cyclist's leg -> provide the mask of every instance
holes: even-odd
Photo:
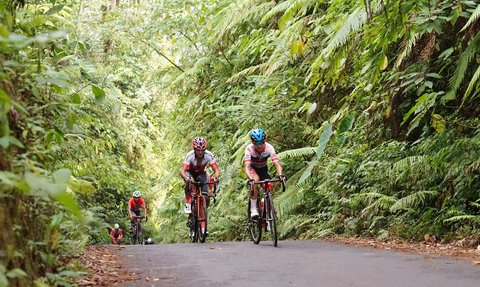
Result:
[[[192,198],[191,191],[193,188],[192,184],[187,182],[185,182],[184,188],[185,198],[185,202],[186,202],[184,211],[186,212],[184,213],[190,214],[191,212],[191,206]],[[193,175],[188,171],[186,171],[187,176],[190,177]]]
[[[250,197],[250,210],[251,218],[254,218],[252,219],[258,218],[259,213],[258,212],[257,205],[258,191],[258,187],[257,185],[253,185],[253,192],[251,192]],[[251,171],[251,176],[253,177],[254,181],[258,181],[261,179],[260,178],[257,172],[257,169],[253,168]]]

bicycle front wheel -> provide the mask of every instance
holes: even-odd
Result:
[[[200,221],[199,219],[199,226],[198,233],[200,242],[203,243],[206,241],[207,233],[207,226],[208,212],[206,206],[206,201],[204,197],[202,197],[200,207],[203,211],[203,217]]]
[[[259,244],[261,240],[262,232],[262,226],[261,222],[262,222],[261,216],[258,216],[257,219],[252,219],[250,214],[251,206],[250,199],[248,199],[247,211],[247,215],[248,229],[250,238],[255,244]],[[259,198],[257,198],[257,210],[259,206]]]
[[[276,218],[277,220],[276,211],[273,203],[273,199],[270,194],[270,196],[268,196],[267,217],[268,227],[270,230],[272,241],[275,247],[277,247],[278,242],[277,237],[277,229]]]
[[[196,203],[195,205],[192,201],[192,213],[188,216],[190,217],[191,216],[193,218],[189,218],[189,238],[191,243],[196,243],[198,240],[198,230],[199,222],[197,216],[193,214],[195,213],[196,215]]]

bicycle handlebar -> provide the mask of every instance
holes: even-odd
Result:
[[[271,182],[282,182],[282,192],[285,192],[285,181],[279,178],[274,178],[270,179],[267,179],[259,181],[254,181],[253,184],[263,184]],[[247,179],[247,184],[248,186],[249,182]]]

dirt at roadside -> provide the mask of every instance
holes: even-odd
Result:
[[[446,256],[469,261],[473,264],[480,266],[480,245],[474,244],[465,244],[465,242],[460,241],[449,243],[448,244],[436,242],[427,236],[425,242],[415,243],[409,243],[398,240],[383,241],[375,239],[347,237],[331,237],[323,239],[326,241],[351,245],[368,247],[391,250],[420,254],[427,256]],[[463,246],[465,245],[471,245],[469,246]]]
[[[113,245],[109,246],[97,245],[90,245],[86,247],[84,254],[81,256],[81,260],[90,271],[87,276],[82,277],[78,282],[79,286],[83,287],[92,286],[117,286],[121,283],[138,279],[139,275],[135,273],[127,271],[123,262],[117,252],[116,252],[126,247]]]

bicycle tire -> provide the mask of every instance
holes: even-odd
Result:
[[[193,225],[189,226],[189,234],[190,242],[192,243],[196,243],[198,240],[198,219],[196,215],[196,205],[194,201],[192,201],[191,207],[191,213],[192,211],[194,221]]]
[[[200,221],[199,220],[199,224],[200,222],[198,231],[199,236],[199,240],[201,243],[205,243],[207,230],[207,226],[208,212],[207,210],[205,197],[202,196],[200,200],[201,204],[201,208],[205,209],[204,210],[204,218]],[[205,224],[205,228],[204,232],[202,232],[201,223],[203,220]]]
[[[247,211],[247,215],[248,229],[250,238],[255,244],[259,244],[261,240],[262,232],[261,216],[257,217],[257,219],[256,220],[251,218],[250,212],[251,208],[251,203],[249,198],[248,197]],[[257,198],[257,209],[259,206],[259,198]]]
[[[268,202],[267,213],[268,211],[267,217],[267,221],[269,222],[272,241],[276,248],[278,244],[277,233],[276,219],[277,217],[276,215],[276,211],[273,203],[273,199],[271,195],[270,194],[267,198]]]

